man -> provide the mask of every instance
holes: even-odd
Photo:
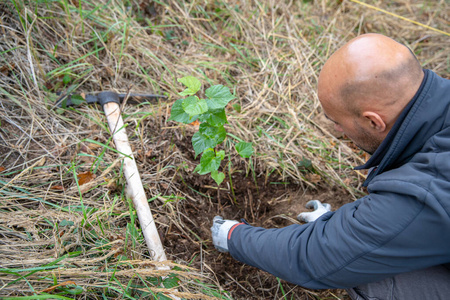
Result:
[[[314,212],[300,214],[298,218],[310,222],[304,225],[293,225],[278,229],[265,229],[215,217],[212,229],[214,245],[221,251],[229,252],[237,260],[259,268],[288,281],[311,289],[346,288],[353,299],[448,299],[450,292],[450,81],[442,78],[429,70],[423,70],[412,52],[404,46],[387,37],[377,34],[366,34],[353,39],[333,54],[324,66],[319,76],[318,95],[326,116],[362,149],[373,155],[366,164],[358,168],[371,168],[365,184],[368,188],[368,195],[333,212],[316,200],[308,204],[316,208]]]

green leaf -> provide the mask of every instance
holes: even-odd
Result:
[[[177,287],[179,286],[178,282],[181,280],[178,277],[174,276],[170,276],[162,281],[163,285],[163,286],[168,289]]]
[[[218,109],[214,110],[210,110],[198,118],[202,122],[206,122],[214,126],[220,126],[225,124],[228,123],[227,120],[226,114],[224,109]]]
[[[248,158],[253,154],[254,150],[252,144],[252,143],[243,142],[239,142],[235,147],[240,156],[244,158]]]
[[[239,113],[241,113],[241,105],[239,104],[233,104],[232,106],[235,111]]]
[[[200,99],[196,96],[191,96],[187,98],[182,102],[182,107],[185,112],[190,116],[192,117],[193,116],[202,114],[208,111],[208,107],[205,99]]]
[[[157,293],[157,300],[170,300],[173,298],[165,296],[164,294],[160,292],[161,293]]]
[[[73,226],[74,224],[74,222],[73,221],[69,221],[64,219],[65,220],[62,220],[59,224],[59,226]]]
[[[312,164],[311,160],[308,159],[304,157],[303,156],[302,160],[297,163],[297,165],[299,168],[310,169],[312,168]]]
[[[65,85],[69,84],[72,80],[71,76],[67,74],[64,75],[62,80],[64,85]]]
[[[193,95],[200,90],[201,86],[201,82],[196,78],[192,76],[188,76],[181,78],[177,79],[177,81],[183,84],[188,88],[183,91],[184,92],[179,93],[179,95],[184,96]]]
[[[223,150],[216,152],[216,157],[220,159],[221,162],[224,158],[225,156],[225,151]]]
[[[64,292],[73,295],[79,295],[83,293],[84,291],[84,290],[81,286],[71,285],[66,285],[68,286],[58,288],[60,289]]]
[[[211,172],[211,176],[215,181],[218,186],[222,183],[225,177],[224,173],[223,172],[219,172],[216,170]]]
[[[207,174],[213,171],[217,171],[220,166],[221,162],[225,156],[225,152],[222,150],[216,153],[213,149],[210,148],[205,150],[201,158],[200,163],[195,169],[194,171],[199,173],[201,175]]]
[[[151,285],[153,286],[157,286],[160,285],[161,281],[161,277],[146,277],[146,281]]]
[[[213,148],[217,145],[221,143],[226,137],[226,131],[223,126],[212,126],[206,123],[201,123],[199,127],[199,131],[194,134],[192,138],[192,142],[195,153],[195,157],[196,156],[205,150],[209,148]]]
[[[86,102],[84,98],[80,95],[76,94],[70,96],[70,99],[73,105],[81,105],[81,104]]]
[[[210,124],[206,123],[201,123],[199,127],[199,132],[208,137],[217,139],[218,143],[222,142],[225,139],[226,135],[226,131],[223,125],[221,126],[214,126]]]
[[[118,255],[116,258],[117,261],[124,261],[129,260],[127,256],[123,255]]]
[[[233,96],[228,88],[222,85],[214,85],[206,90],[205,95],[210,99],[206,99],[209,108],[212,109],[220,109],[225,107],[229,102],[235,98],[235,96]]]
[[[217,142],[213,139],[211,139],[204,135],[200,132],[196,132],[193,136],[192,139],[192,143],[195,153],[195,157],[201,153],[205,150],[209,148],[214,148],[217,144]]]
[[[194,121],[199,117],[197,116],[189,116],[184,110],[182,106],[184,99],[178,99],[173,105],[171,109],[171,114],[169,120],[171,120],[179,122],[186,124],[192,123]]]

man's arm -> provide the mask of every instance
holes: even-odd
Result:
[[[426,190],[408,182],[388,182],[378,181],[375,185],[377,192],[344,206],[334,213],[327,213],[316,221],[305,225],[293,225],[279,229],[265,229],[244,225],[236,226],[228,240],[228,247],[231,255],[239,261],[259,268],[288,281],[309,288],[349,288],[365,283],[377,281],[396,274],[444,263],[449,259],[450,240],[448,230],[450,226],[448,216],[436,200]],[[390,193],[396,184],[403,194]],[[442,215],[436,212],[442,209]]]

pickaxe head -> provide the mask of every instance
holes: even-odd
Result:
[[[85,104],[90,104],[97,103],[103,106],[105,104],[110,102],[114,102],[120,104],[126,99],[128,104],[139,104],[145,102],[154,102],[161,98],[166,100],[167,96],[150,94],[141,94],[133,93],[123,94],[117,93],[110,91],[105,91],[95,94],[86,95],[84,98],[80,96],[75,97],[74,95],[68,94],[64,95],[57,100],[56,105],[63,108],[67,107],[80,105]]]

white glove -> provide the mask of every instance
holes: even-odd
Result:
[[[313,210],[312,212],[306,212],[300,213],[297,217],[298,220],[304,222],[313,222],[321,216],[327,212],[331,211],[331,205],[327,203],[322,204],[319,200],[311,200],[306,204],[306,208],[310,209],[314,209]]]
[[[211,228],[213,243],[216,249],[221,252],[229,252],[228,249],[228,235],[229,231],[234,225],[239,223],[238,221],[230,220],[225,220],[220,216],[215,216],[213,220],[213,225]]]

